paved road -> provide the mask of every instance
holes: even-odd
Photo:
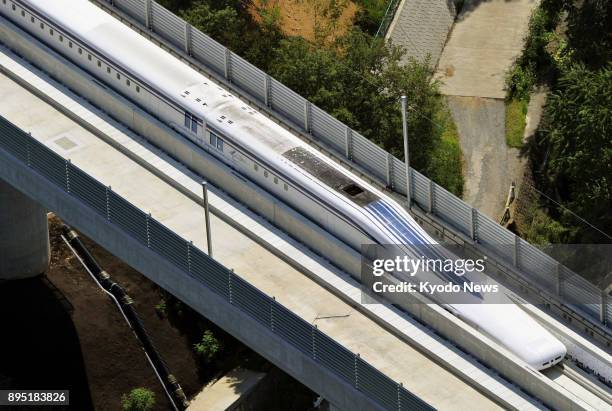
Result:
[[[539,0],[467,0],[457,19],[441,56],[435,77],[442,81],[441,93],[447,97],[452,114],[457,126],[465,162],[465,182],[464,199],[491,217],[497,220],[502,214],[511,181],[521,182],[525,161],[519,157],[519,150],[508,148],[505,142],[505,110],[504,106],[505,90],[505,76],[517,56],[521,53],[524,39],[527,34],[529,18]]]
[[[440,59],[436,75],[443,83],[442,94],[457,96],[472,96],[494,98],[505,98],[504,86],[505,74],[522,49],[524,39],[527,33],[529,18],[539,0],[467,0],[456,21]]]
[[[519,182],[522,176],[525,159],[519,157],[519,150],[507,146],[505,140],[504,120],[505,108],[503,100],[472,97],[463,97],[449,96],[447,99],[449,107],[457,125],[465,162],[464,171],[465,175],[464,200],[494,219],[498,220],[503,212],[508,190],[512,181]]]

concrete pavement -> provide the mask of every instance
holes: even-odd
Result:
[[[448,96],[472,96],[503,99],[506,94],[504,86],[506,73],[523,48],[524,39],[527,34],[529,19],[534,9],[538,5],[538,0],[467,0],[457,19],[441,56],[436,74],[436,78],[442,81],[441,93]]]

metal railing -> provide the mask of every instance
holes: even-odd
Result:
[[[375,35],[375,38],[382,37],[383,39],[386,35],[390,25],[395,15],[398,6],[401,0],[389,0],[383,17]]]
[[[0,148],[36,172],[48,181],[83,203],[93,212],[99,215],[141,244],[159,255],[201,284],[214,292],[283,339],[388,410],[404,410],[408,409],[433,410],[428,404],[370,365],[358,355],[348,350],[311,324],[302,319],[271,297],[263,293],[233,272],[208,256],[201,250],[138,208],[67,160],[58,155],[4,118],[0,116]]]
[[[357,168],[397,193],[406,195],[406,176],[404,163],[361,135],[214,40],[190,25],[152,0],[93,0],[111,6],[121,11],[204,66],[207,70],[262,107],[267,107],[280,120],[314,143],[327,149],[339,160]],[[515,268],[527,282],[538,285],[555,283],[556,297],[576,304],[570,304],[571,308],[594,323],[600,323],[612,329],[612,306],[608,296],[591,283],[571,271],[535,247],[531,245],[412,168],[410,174],[412,191],[411,196],[414,203],[493,253],[507,266]],[[581,301],[597,302],[581,305]]]

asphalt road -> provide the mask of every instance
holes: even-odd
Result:
[[[465,177],[464,200],[496,220],[500,218],[503,212],[510,184],[514,181],[518,184],[522,178],[523,168],[526,163],[525,159],[520,157],[519,149],[509,148],[505,141],[505,128],[504,124],[505,110],[504,100],[474,97],[464,97],[448,96],[447,101],[457,126],[464,158],[464,173]]]

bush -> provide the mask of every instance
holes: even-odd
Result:
[[[217,338],[213,334],[210,330],[206,330],[203,335],[200,343],[194,344],[194,349],[203,362],[208,364],[213,361],[222,348],[221,344]]]
[[[526,118],[528,103],[524,100],[515,98],[506,102],[505,127],[506,142],[509,147],[520,148],[523,146],[523,139],[526,123]]]
[[[150,390],[146,388],[134,388],[129,394],[124,394],[122,397],[122,409],[125,411],[146,411],[150,410],[154,407],[155,403],[155,397],[154,393]]]

